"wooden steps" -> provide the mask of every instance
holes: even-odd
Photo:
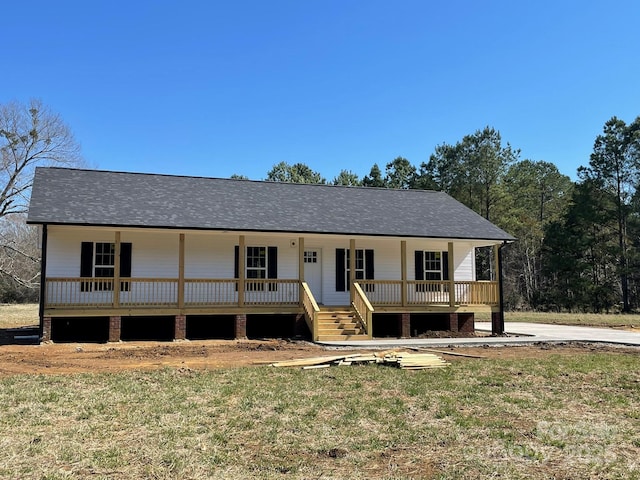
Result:
[[[366,340],[370,339],[362,327],[358,319],[356,318],[354,313],[348,310],[322,310],[318,315],[318,336],[317,341],[333,341],[356,340]]]

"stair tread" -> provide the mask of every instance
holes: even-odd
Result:
[[[365,334],[361,334],[339,335],[335,335],[318,335],[318,341],[325,341],[358,340],[369,340],[369,337]]]

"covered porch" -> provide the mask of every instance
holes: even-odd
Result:
[[[328,336],[322,329],[331,329],[333,335],[343,335],[352,339],[371,339],[373,335],[373,313],[391,313],[403,315],[434,313],[453,314],[481,311],[498,312],[500,304],[499,285],[498,280],[486,281],[459,280],[455,278],[454,243],[449,241],[445,280],[416,280],[407,278],[407,241],[400,240],[399,279],[364,279],[356,265],[358,240],[349,239],[347,290],[349,304],[323,305],[305,279],[305,237],[297,238],[297,278],[248,278],[244,255],[237,256],[236,278],[193,278],[185,276],[185,234],[180,232],[177,255],[177,277],[141,277],[121,275],[120,264],[114,261],[113,276],[47,277],[42,289],[41,314],[43,318],[107,316],[111,318],[163,315],[176,317],[176,326],[188,315],[267,315],[294,314],[303,315],[314,342]],[[119,258],[122,249],[121,232],[116,230],[113,234],[115,258]],[[238,235],[238,251],[245,251],[246,240],[244,235]],[[494,246],[495,262],[498,266],[498,246]],[[176,327],[176,339],[185,335]],[[327,325],[330,318],[338,319]]]

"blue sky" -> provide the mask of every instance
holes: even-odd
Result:
[[[103,169],[223,177],[236,173],[261,180],[277,162],[305,163],[331,180],[343,168],[364,176],[375,162],[382,166],[401,155],[416,165],[427,160],[437,144],[454,142],[488,125],[500,130],[503,140],[521,150],[521,158],[550,161],[573,179],[578,166],[587,164],[594,140],[608,119],[615,115],[629,123],[640,114],[640,1],[429,1],[399,0],[129,1],[37,1],[5,3],[0,38],[3,46],[0,103],[37,97],[61,115],[73,129],[89,166]]]

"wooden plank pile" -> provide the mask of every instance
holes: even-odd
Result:
[[[270,363],[269,366],[278,367],[298,367],[304,369],[310,369],[327,368],[333,366],[343,366],[369,364],[382,364],[389,365],[404,369],[415,370],[429,369],[446,367],[449,363],[439,356],[431,353],[417,353],[392,350],[380,352],[327,356],[298,359]]]

